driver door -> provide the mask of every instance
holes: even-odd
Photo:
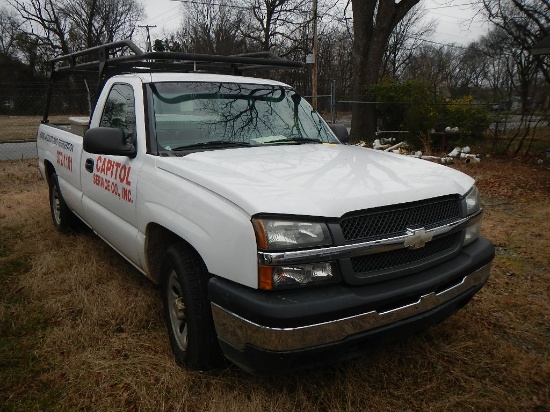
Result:
[[[137,242],[138,231],[136,227],[136,188],[137,176],[143,162],[138,149],[138,153],[134,159],[124,156],[117,156],[82,152],[82,174],[83,208],[86,219],[95,232],[133,263],[140,266]],[[127,141],[137,145],[136,120],[136,99],[135,91],[141,89],[126,83],[116,83],[112,85],[104,105],[99,125],[101,127],[121,128]]]

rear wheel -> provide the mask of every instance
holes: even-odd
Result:
[[[54,171],[49,178],[49,198],[51,214],[54,226],[63,232],[73,232],[77,230],[78,226],[78,220],[66,204],[60,190],[57,174]]]
[[[168,329],[171,347],[177,362],[194,370],[207,370],[218,366],[223,362],[214,327],[210,304],[207,295],[207,287],[208,277],[200,259],[187,245],[181,243],[168,248],[162,265],[162,291],[165,321]]]

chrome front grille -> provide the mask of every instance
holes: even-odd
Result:
[[[351,259],[353,269],[357,276],[361,277],[362,273],[366,276],[373,275],[379,276],[383,274],[382,272],[393,272],[408,268],[412,265],[420,265],[426,263],[433,262],[434,260],[454,254],[460,248],[462,236],[461,232],[439,238],[427,243],[425,247],[417,249],[401,249],[380,253],[363,256],[355,257]]]
[[[387,208],[372,209],[344,216],[340,222],[342,233],[347,244],[390,238],[407,234],[407,229],[430,229],[445,225],[447,223],[461,219],[462,213],[461,199],[457,196],[447,196],[428,200],[404,204]],[[354,257],[350,259],[355,276],[362,279],[375,278],[380,281],[410,273],[412,268],[425,268],[451,257],[459,251],[462,243],[462,231],[451,231],[450,233],[433,239],[423,247],[417,248],[404,248],[378,253],[373,253]]]
[[[456,196],[446,196],[425,201],[403,204],[389,209],[385,208],[351,214],[342,218],[340,223],[345,241],[349,242],[390,237],[406,233],[407,228],[423,227],[427,229],[438,226],[461,217],[461,206],[460,199]]]

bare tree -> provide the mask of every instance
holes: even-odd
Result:
[[[354,88],[354,100],[361,101],[373,101],[374,95],[371,86],[377,83],[380,75],[385,51],[391,34],[397,25],[420,0],[350,0],[353,8],[353,20],[354,42],[353,48]],[[374,104],[354,104],[352,111],[352,139],[357,140],[364,138],[369,139],[373,137],[376,131],[377,125],[376,109]]]
[[[550,34],[550,0],[482,0],[483,10],[491,22],[508,34],[518,49],[528,53],[533,45]],[[550,82],[550,60],[545,56],[532,56],[531,58],[537,66],[543,76]]]
[[[416,52],[410,57],[407,65],[403,71],[403,80],[421,80],[430,86],[435,96],[440,88],[448,82],[451,64],[452,61],[458,58],[453,48],[444,46],[426,43],[417,48]]]
[[[385,50],[383,59],[382,76],[387,76],[397,78],[415,52],[421,45],[425,39],[433,34],[437,24],[435,20],[424,21],[427,14],[421,4],[416,4],[410,11],[396,26],[389,38],[388,45]]]
[[[246,41],[240,34],[244,19],[244,10],[233,2],[208,0],[204,2],[196,3],[190,3],[186,5],[184,22],[178,33],[178,37],[182,43],[185,50],[197,53],[222,54],[228,55],[241,53],[246,51]]]
[[[482,0],[483,10],[490,21],[504,33],[508,36],[503,44],[507,46],[507,52],[513,62],[514,70],[510,80],[512,85],[519,93],[521,101],[521,117],[520,124],[508,140],[505,150],[514,154],[527,153],[537,135],[536,130],[543,118],[535,113],[548,112],[547,93],[540,93],[544,86],[550,83],[550,61],[547,56],[533,56],[530,52],[532,46],[543,38],[550,35],[550,0]]]
[[[480,49],[478,43],[474,42],[464,48],[451,45],[446,48],[446,59],[448,63],[447,72],[445,83],[448,88],[450,96],[455,98],[464,96],[470,94],[472,89],[480,89],[486,86],[485,80],[486,66],[488,63],[487,55]]]
[[[44,45],[51,49],[53,54],[68,54],[70,50],[68,38],[69,23],[65,15],[62,10],[62,3],[52,0],[8,0],[9,3],[17,10],[28,25],[27,30],[29,41],[33,41],[37,45]]]
[[[0,55],[3,61],[4,68],[10,67],[13,71],[14,64],[26,65],[24,71],[39,75],[43,74],[45,68],[41,63],[45,61],[43,48],[38,47],[31,42],[27,33],[23,30],[24,22],[16,12],[3,6],[0,10]],[[23,70],[19,67],[18,71]]]
[[[15,55],[17,51],[17,41],[21,31],[21,27],[23,23],[14,12],[4,7],[0,8],[0,53],[10,57]]]
[[[336,92],[337,96],[346,96],[347,99],[353,87],[352,68],[352,60],[349,51],[352,48],[353,40],[348,32],[342,26],[338,26],[329,31],[322,31],[319,41],[319,88],[321,94],[327,94],[330,89],[331,82],[335,80]]]
[[[249,24],[243,27],[241,33],[243,37],[252,42],[258,50],[267,51],[274,51],[281,55],[285,56],[293,51],[293,46],[298,46],[300,42],[303,26],[309,23],[310,19],[309,12],[311,7],[310,0],[249,0],[245,3],[249,6]]]
[[[52,54],[67,54],[74,50],[132,37],[136,22],[143,16],[143,7],[135,0],[7,0],[18,11],[27,24],[26,29],[28,39],[39,46],[46,46],[50,49]]]
[[[99,44],[113,42],[119,40],[132,38],[136,27],[136,23],[143,17],[143,8],[134,0],[72,0],[67,2],[64,8],[64,12],[70,21],[70,41],[74,48],[88,48]]]
[[[501,29],[495,26],[487,35],[482,37],[476,44],[485,57],[485,72],[484,74],[485,82],[490,88],[493,101],[498,103],[502,100],[510,101],[513,91],[513,85],[515,74],[515,66],[511,55],[509,52],[509,43],[507,34]]]

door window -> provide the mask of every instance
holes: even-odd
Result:
[[[101,127],[119,128],[123,130],[126,139],[126,143],[132,142],[136,127],[134,94],[131,86],[127,84],[115,84],[109,93],[100,122]]]

